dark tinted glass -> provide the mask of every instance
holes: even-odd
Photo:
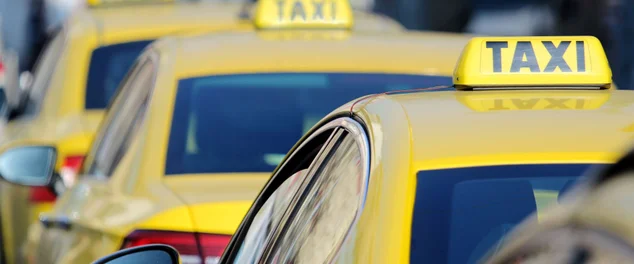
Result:
[[[558,202],[558,196],[569,189],[591,165],[587,164],[554,164],[538,165],[508,165],[420,171],[417,175],[417,187],[412,228],[411,255],[411,263],[432,263],[467,264],[476,263],[490,249],[501,243],[514,226],[537,210],[538,214],[550,204]]]
[[[238,172],[271,172],[300,137],[318,121],[339,106],[363,95],[389,91],[451,84],[451,78],[435,76],[382,74],[340,73],[265,73],[255,74],[212,76],[181,80],[178,87],[169,142],[165,171],[167,175],[174,174]]]
[[[102,109],[106,108],[111,98],[114,94],[120,83],[136,59],[144,49],[152,41],[139,41],[106,46],[95,49],[92,54],[87,83],[85,109]]]

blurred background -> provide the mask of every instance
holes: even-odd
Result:
[[[394,18],[410,29],[438,31],[460,32],[487,35],[590,35],[599,38],[607,52],[612,69],[615,82],[620,89],[632,89],[632,59],[634,32],[634,1],[624,0],[376,0],[357,4]]]

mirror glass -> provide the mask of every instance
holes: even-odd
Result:
[[[48,185],[53,173],[55,163],[56,153],[54,147],[42,146],[29,146],[27,147],[20,147],[9,149],[0,155],[0,176],[5,180],[12,183],[29,186],[44,186]]]
[[[163,250],[157,249],[151,249],[153,250],[148,250],[133,252],[128,254],[124,254],[108,261],[104,262],[104,264],[131,264],[142,263],[165,264],[173,264],[173,260],[169,253]]]

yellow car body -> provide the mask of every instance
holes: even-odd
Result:
[[[86,90],[90,68],[91,54],[100,48],[116,45],[156,39],[165,35],[178,33],[220,30],[238,30],[252,26],[238,19],[237,15],[241,6],[236,4],[202,4],[136,5],[132,8],[124,7],[94,8],[81,11],[71,17],[62,30],[43,53],[34,74],[34,82],[29,93],[29,104],[25,113],[8,123],[3,132],[3,143],[4,147],[45,141],[55,145],[58,150],[58,173],[62,168],[65,160],[74,156],[73,166],[79,165],[78,157],[84,156],[101,119],[107,99],[97,107],[86,108]],[[28,225],[37,219],[39,213],[50,209],[55,196],[46,188],[25,188],[0,181],[2,236],[2,242],[6,263],[24,263],[19,257],[20,246],[25,240]],[[116,78],[107,78],[102,80],[111,89],[117,87]],[[121,77],[125,74],[126,67],[122,66],[118,70]],[[37,195],[40,200],[33,201],[28,198]],[[143,50],[137,47],[138,55]],[[137,56],[131,53],[132,60]]]
[[[25,253],[33,263],[88,263],[124,247],[148,243],[167,243],[179,249],[183,263],[197,263],[202,258],[216,260],[275,166],[257,172],[229,170],[224,173],[195,172],[185,173],[171,173],[169,148],[174,134],[186,135],[197,139],[187,142],[186,150],[194,153],[201,147],[195,143],[213,136],[202,135],[189,127],[216,122],[203,116],[176,117],[178,112],[180,83],[197,78],[209,78],[208,82],[213,83],[216,78],[247,75],[286,74],[366,74],[403,75],[424,80],[424,85],[452,82],[450,76],[461,49],[468,40],[465,36],[450,34],[403,32],[387,38],[384,33],[341,30],[252,30],[191,36],[168,37],[154,43],[139,59],[140,63],[147,61],[153,77],[148,86],[134,86],[141,77],[132,77],[123,83],[108,112],[83,165],[83,172],[77,183],[60,197],[50,213],[42,214],[43,220],[51,226],[32,225]],[[100,160],[110,156],[123,137],[128,140],[116,166],[109,169],[100,168]],[[212,245],[202,243],[202,250],[212,248],[217,255],[197,252],[196,246],[183,242],[193,235],[209,236]],[[147,108],[139,108],[138,116],[123,106],[140,107],[145,97],[124,94],[129,85],[131,90],[149,89]],[[117,122],[125,122],[126,118],[143,120],[126,131],[113,132]],[[307,129],[341,103],[337,103],[323,113],[304,120],[303,128]],[[241,98],[253,102],[246,93],[225,98],[231,102]],[[321,101],[339,97],[334,91],[321,94]],[[132,76],[143,76],[143,65],[132,69]],[[283,157],[288,148],[271,157],[271,164],[277,164],[275,159]],[[362,95],[364,91],[358,91],[351,97],[340,98],[343,102]],[[248,130],[250,134],[244,140],[257,137],[259,132]],[[286,139],[292,143],[301,137],[303,130],[293,138]],[[213,105],[222,103],[223,97],[217,100],[206,104]],[[191,117],[201,121],[184,125]],[[228,104],[229,109],[239,108],[241,104]],[[233,134],[245,134],[239,130],[233,130]],[[188,129],[175,134],[177,128]],[[395,85],[394,91],[405,87]],[[287,107],[288,103],[280,103],[280,107]],[[351,78],[351,82],[364,80]]]
[[[473,263],[501,241],[513,226],[535,211],[538,219],[543,218],[547,206],[557,202],[559,196],[589,168],[615,162],[634,137],[634,92],[611,89],[611,74],[600,44],[592,37],[502,37],[498,38],[475,38],[466,47],[456,67],[453,86],[369,95],[350,102],[338,108],[312,128],[289,152],[255,201],[224,253],[220,263]],[[501,59],[496,55],[491,42],[498,42],[502,48]],[[576,41],[580,56],[574,56],[574,45],[554,51]],[[551,66],[564,69],[549,72]],[[543,44],[550,49],[537,50]]]

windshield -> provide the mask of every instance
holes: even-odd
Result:
[[[557,202],[560,194],[568,190],[592,164],[536,164],[534,165],[507,165],[421,171],[417,173],[417,183],[412,228],[411,249],[410,253],[411,263],[428,263],[474,264],[492,248],[497,248],[514,226],[536,211],[539,215],[549,204]]]
[[[94,50],[91,59],[88,76],[85,103],[85,109],[105,109],[120,83],[144,48],[149,45],[152,41],[137,41],[101,47]]]
[[[199,77],[179,81],[169,141],[165,171],[165,175],[178,174],[243,172],[271,172],[306,131],[327,114],[343,104],[364,95],[389,91],[451,84],[451,77],[414,75],[349,73],[263,73]]]

